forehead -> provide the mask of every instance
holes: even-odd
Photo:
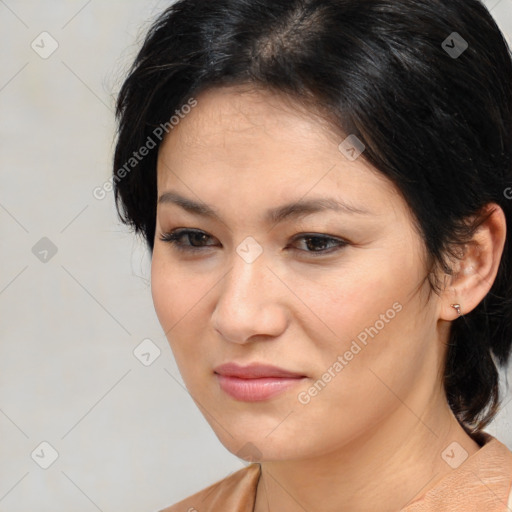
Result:
[[[390,181],[362,158],[350,162],[337,148],[346,136],[333,130],[331,124],[316,113],[310,111],[287,96],[260,89],[236,86],[206,90],[196,97],[197,105],[185,115],[164,140],[159,151],[158,168],[158,182],[159,194],[168,188],[179,188],[185,193],[189,189],[201,198],[211,197],[222,201],[226,194],[260,194],[260,201],[265,197],[280,202],[291,195],[295,197],[308,193],[317,194],[338,191],[357,199],[373,194],[373,205],[385,204],[396,191]]]
[[[279,130],[280,139],[294,143],[301,137],[309,139],[311,148],[319,141],[325,143],[326,138],[335,143],[342,137],[342,133],[335,133],[334,124],[327,121],[325,117],[320,115],[318,109],[309,108],[288,95],[249,85],[239,85],[208,89],[197,96],[197,106],[179,122],[168,138],[179,134],[181,144],[195,146],[203,144],[218,144],[223,138],[238,136],[239,140],[243,138],[260,137],[266,132]]]

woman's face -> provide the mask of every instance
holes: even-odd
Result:
[[[295,459],[323,454],[364,438],[387,424],[404,401],[410,404],[436,389],[440,362],[437,322],[440,308],[437,295],[428,301],[423,247],[405,202],[391,183],[348,147],[317,118],[298,110],[269,92],[225,88],[206,91],[197,97],[197,104],[171,131],[160,148],[158,163],[158,206],[152,268],[152,292],[157,315],[166,334],[186,386],[222,443],[232,452],[262,460]],[[293,373],[292,379],[263,369],[260,374],[221,376],[214,370],[225,363],[271,365]],[[164,238],[177,229],[197,231],[179,236],[174,244]],[[190,202],[188,207],[178,205],[178,195]],[[202,210],[190,206],[191,202],[203,205]]]

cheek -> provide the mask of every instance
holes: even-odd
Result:
[[[433,320],[423,302],[424,293],[413,294],[417,283],[421,282],[422,270],[420,263],[413,265],[407,253],[402,252],[387,260],[375,252],[359,260],[360,264],[349,272],[332,273],[329,278],[317,280],[312,288],[311,281],[299,283],[305,300],[315,314],[310,316],[311,322],[303,321],[303,328],[316,347],[317,378],[329,381],[317,402],[345,404],[352,410],[364,411],[362,399],[367,403],[384,402],[388,399],[394,401],[393,395],[386,386],[400,393],[407,393],[408,388],[420,374],[428,358],[427,353],[434,343],[429,334]],[[339,362],[340,355],[342,368],[334,363]],[[329,370],[337,376],[330,378]]]
[[[185,320],[187,316],[193,315],[198,306],[208,284],[206,279],[199,277],[194,278],[194,273],[184,272],[180,265],[164,255],[165,250],[155,248],[151,266],[151,292],[156,313],[163,329],[167,332],[179,323]]]
[[[162,328],[169,343],[177,363],[181,370],[182,363],[187,361],[186,355],[182,353],[191,345],[184,342],[181,337],[184,333],[188,338],[194,334],[189,331],[194,327],[187,325],[190,315],[186,315],[191,309],[195,294],[190,292],[198,289],[188,285],[182,274],[177,267],[173,267],[155,250],[152,261],[151,270],[151,290],[155,311]]]
[[[294,408],[300,421],[300,429],[315,431],[319,448],[329,451],[337,443],[343,444],[373,428],[409,401],[408,396],[425,378],[425,373],[433,373],[428,354],[428,340],[421,339],[421,326],[411,327],[413,309],[405,306],[380,330],[369,329],[377,322],[368,320],[362,316],[355,318],[340,315],[338,324],[333,326],[337,333],[352,330],[356,335],[341,335],[342,340],[335,345],[322,347],[322,362],[318,366],[318,371],[305,388],[300,390],[304,393],[298,397]],[[297,435],[291,422],[281,434],[292,436]],[[359,332],[365,334],[365,344],[356,336]],[[315,430],[320,421],[323,425],[322,429]],[[303,440],[305,450],[309,442]]]
[[[303,303],[307,305],[311,312],[303,322],[303,329],[308,333],[308,337],[320,348],[321,346],[328,351],[334,349],[341,353],[350,348],[350,341],[359,337],[363,341],[370,336],[365,332],[377,322],[378,331],[388,330],[388,326],[395,321],[400,304],[409,288],[401,289],[400,277],[390,277],[394,273],[385,271],[369,262],[365,265],[361,264],[349,269],[345,268],[316,276],[316,279],[297,275],[289,280],[294,283],[294,291]]]
[[[188,373],[187,368],[198,364],[198,353],[205,353],[200,345],[206,343],[204,333],[208,320],[209,311],[208,292],[215,284],[216,280],[211,277],[192,272],[186,272],[174,261],[162,254],[161,250],[155,248],[151,266],[151,292],[156,314],[169,343],[179,368],[185,378]]]
[[[175,274],[168,272],[165,264],[159,253],[160,251],[155,247],[152,259],[151,268],[151,293],[156,313],[160,323],[165,332],[169,330],[173,324],[174,318],[177,314],[176,306],[179,286],[179,280]]]

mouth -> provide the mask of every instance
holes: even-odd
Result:
[[[271,398],[299,384],[307,377],[301,374],[273,366],[260,364],[253,364],[246,366],[241,366],[235,363],[228,363],[215,368],[214,372],[216,377],[222,390],[233,398],[240,401],[250,402],[263,401]]]

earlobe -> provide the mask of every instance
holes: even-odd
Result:
[[[455,270],[450,285],[444,292],[444,319],[451,321],[472,311],[485,297],[491,289],[497,275],[503,252],[506,236],[506,219],[503,211],[500,206],[495,203],[489,203],[482,211],[481,216],[483,220],[476,230],[470,242],[466,244],[464,252],[454,266]]]

